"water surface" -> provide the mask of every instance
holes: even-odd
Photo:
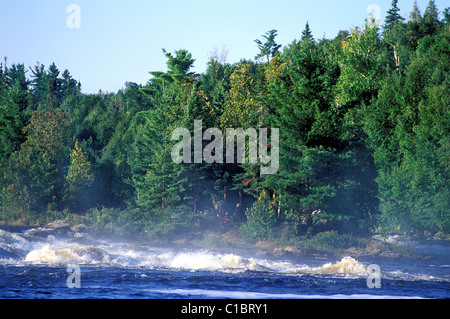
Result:
[[[450,264],[448,250],[450,246],[445,241],[428,241],[417,247],[429,252],[430,257],[424,260],[404,259],[357,259],[350,257],[340,259],[308,256],[292,258],[263,258],[247,253],[226,253],[207,250],[154,247],[150,244],[95,239],[82,233],[44,228],[4,228],[0,230],[0,298],[33,299],[39,298],[52,299],[83,298],[122,299],[221,299],[225,298],[240,299],[300,299],[321,298],[334,299],[389,298],[450,298]],[[368,289],[367,280],[372,273],[368,268],[372,264],[379,265],[381,271],[380,278],[381,288]],[[68,288],[68,277],[70,285],[78,280],[81,288]],[[75,277],[75,267],[79,267],[79,277]]]

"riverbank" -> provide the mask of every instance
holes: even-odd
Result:
[[[337,258],[332,255],[301,252],[288,247],[274,248],[273,243],[261,242],[254,245],[241,245],[237,248],[228,243],[227,248],[209,249],[204,246],[205,240],[211,244],[211,233],[205,236],[178,234],[177,238],[156,241],[146,240],[140,242],[122,237],[116,238],[93,233],[84,225],[68,225],[63,220],[38,227],[0,226],[0,276],[2,280],[1,298],[52,298],[56,299],[77,298],[127,299],[206,298],[280,299],[329,298],[448,298],[450,279],[448,272],[449,261],[443,260],[415,260],[408,258],[356,258],[349,256]],[[372,289],[368,281],[373,265],[379,266],[381,273],[381,288]],[[70,289],[74,283],[84,289]],[[228,238],[231,234],[224,232],[220,237]],[[82,276],[74,276],[75,272]]]
[[[386,258],[391,259],[400,258],[427,259],[432,257],[426,245],[423,247],[418,244],[419,241],[423,242],[429,240],[442,240],[450,242],[449,238],[445,236],[427,238],[395,234],[382,236],[376,235],[363,237],[346,234],[339,234],[334,231],[325,232],[314,235],[288,239],[284,238],[278,238],[271,240],[260,240],[256,242],[248,242],[239,230],[239,225],[231,226],[225,231],[198,231],[173,233],[163,236],[149,238],[135,234],[126,234],[119,235],[93,227],[88,224],[82,223],[83,219],[64,220],[60,219],[43,225],[34,225],[34,227],[44,227],[62,234],[68,234],[72,237],[81,239],[85,237],[109,238],[118,241],[125,240],[145,244],[150,243],[155,246],[166,247],[176,247],[182,249],[204,249],[226,253],[250,252],[257,257],[280,258],[294,258],[306,256],[334,257],[338,259],[347,256],[355,258]],[[21,225],[14,223],[9,227],[31,227],[28,225]],[[437,248],[443,250],[442,254],[446,253],[447,247]]]
[[[414,245],[404,245],[391,240],[389,241],[377,236],[367,237],[363,237],[340,235],[335,232],[330,232],[320,233],[310,237],[301,238],[296,240],[284,241],[283,239],[265,240],[260,240],[255,243],[248,243],[240,234],[236,228],[224,233],[216,232],[206,232],[200,236],[196,236],[191,234],[180,234],[173,238],[168,238],[163,240],[166,244],[183,247],[195,247],[199,249],[208,249],[225,252],[234,251],[247,251],[251,250],[256,256],[263,257],[265,256],[275,258],[311,256],[334,257],[338,259],[347,256],[355,258],[401,258],[424,259],[430,258],[422,251],[418,251]]]

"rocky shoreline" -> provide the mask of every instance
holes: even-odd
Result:
[[[401,258],[426,259],[430,258],[426,251],[420,250],[414,240],[407,236],[395,235],[383,239],[381,236],[377,235],[370,238],[361,238],[358,247],[354,246],[343,249],[329,250],[317,250],[305,249],[300,246],[288,245],[282,245],[276,241],[260,241],[254,244],[247,243],[233,232],[223,233],[217,233],[209,232],[205,234],[195,234],[187,233],[179,234],[158,240],[152,240],[152,244],[158,246],[163,246],[178,247],[181,249],[206,249],[225,252],[233,251],[250,252],[258,257],[279,258],[298,258],[304,256],[334,257],[339,258],[346,256],[357,258],[386,258],[390,259]],[[84,241],[91,241],[99,237],[101,238],[112,237],[93,230],[88,226],[84,224],[78,224],[72,225],[63,220],[57,220],[40,227],[32,228],[27,232],[31,236],[45,238],[49,235],[65,237],[80,243]],[[148,243],[147,239],[133,237],[132,239],[143,244]],[[131,238],[113,237],[114,240],[128,240]]]

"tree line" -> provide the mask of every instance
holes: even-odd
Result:
[[[151,79],[144,85],[128,82],[116,93],[84,94],[68,70],[61,72],[54,63],[47,68],[40,63],[28,69],[22,64],[1,64],[0,72],[0,222],[20,221],[31,223],[61,211],[89,217],[98,228],[154,234],[163,234],[202,226],[213,227],[239,224],[243,234],[250,240],[283,236],[291,237],[333,230],[344,233],[366,233],[370,231],[413,231],[419,233],[450,233],[450,193],[448,185],[450,174],[450,10],[446,9],[441,20],[434,1],[430,1],[423,15],[415,4],[408,18],[402,17],[394,0],[381,28],[373,19],[367,19],[364,26],[342,31],[333,39],[315,39],[307,23],[298,40],[284,46],[276,44],[277,30],[270,30],[255,42],[261,52],[253,59],[231,64],[213,54],[203,74],[190,72],[195,61],[187,50],[163,51],[167,61],[167,72],[151,72]],[[177,142],[171,139],[172,132],[181,126],[193,132],[195,120],[201,120],[204,128],[280,128],[279,170],[277,174],[260,175],[260,164],[174,163],[170,153]]]

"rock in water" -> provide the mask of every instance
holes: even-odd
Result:
[[[53,228],[53,229],[57,229],[62,228],[69,227],[69,224],[66,222],[62,220],[57,220],[47,224],[46,227]]]

